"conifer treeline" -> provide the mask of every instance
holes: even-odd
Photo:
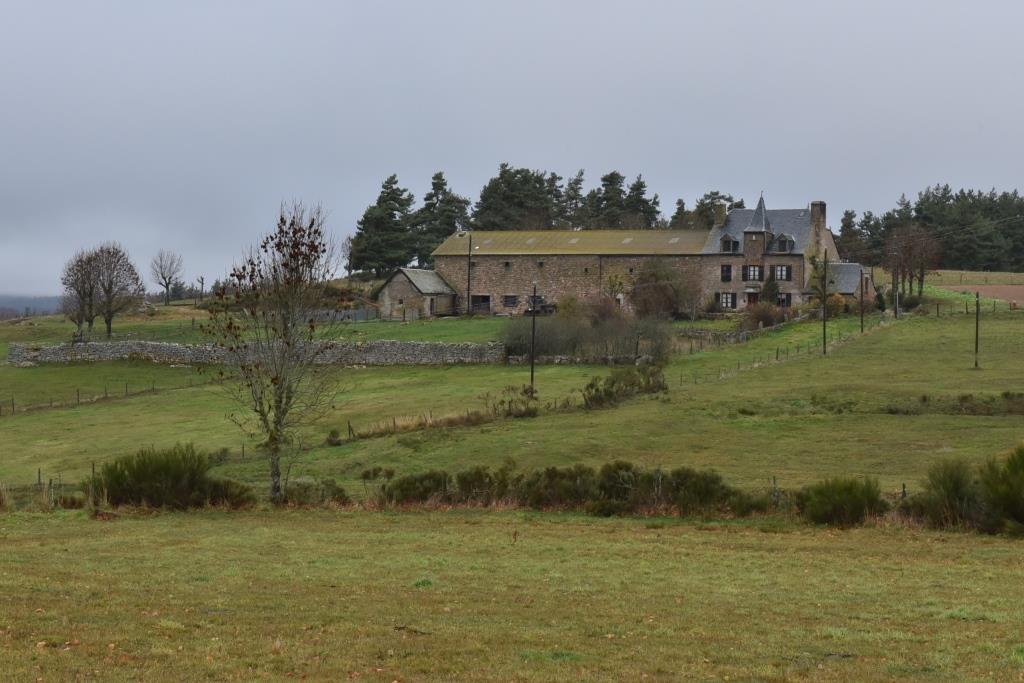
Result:
[[[867,210],[860,216],[853,210],[844,211],[839,227],[838,246],[841,255],[848,260],[874,265],[887,265],[893,256],[893,244],[903,232],[916,232],[922,236],[918,241],[930,240],[937,244],[929,267],[964,270],[1024,271],[1024,198],[1015,190],[1007,192],[964,190],[955,191],[947,184],[935,184],[918,193],[916,201],[912,202],[902,195],[894,208],[879,215]]]
[[[515,167],[502,163],[497,174],[484,185],[476,203],[451,191],[442,172],[436,173],[420,207],[416,208],[414,196],[392,175],[384,181],[376,202],[368,207],[359,221],[349,247],[349,269],[382,276],[399,267],[415,262],[422,266],[430,264],[430,253],[450,234],[461,229],[499,230],[593,229],[709,229],[713,223],[715,204],[721,201],[742,209],[744,201],[716,191],[705,193],[689,211],[682,199],[677,200],[673,215],[667,220],[661,215],[659,195],[648,196],[647,184],[640,174],[628,185],[626,176],[614,170],[602,176],[597,187],[586,190],[584,171],[580,170],[567,180],[556,173]]]

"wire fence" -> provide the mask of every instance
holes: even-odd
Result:
[[[159,382],[152,380],[147,383],[135,383],[127,382],[114,384],[110,383],[103,386],[101,391],[94,386],[84,390],[79,387],[69,388],[52,397],[45,399],[38,399],[19,400],[17,396],[4,397],[0,402],[0,417],[10,417],[17,414],[50,409],[64,409],[102,402],[122,400],[144,396],[150,396],[166,392],[207,386],[220,383],[222,379],[212,378],[202,381],[189,377],[186,381],[179,383],[171,383],[165,380]]]

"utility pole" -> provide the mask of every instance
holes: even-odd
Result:
[[[530,304],[530,310],[532,315],[531,332],[530,359],[530,380],[531,392],[534,388],[535,366],[535,353],[536,323],[537,313],[536,309],[537,297],[537,285],[535,281],[533,284],[533,293]]]
[[[865,276],[862,267],[860,282],[860,330],[862,335],[864,332],[864,314],[865,304],[864,300],[865,280]]]
[[[980,321],[980,293],[976,291],[976,317],[975,340],[975,360],[974,365],[975,369],[979,369],[979,355]]]
[[[471,308],[471,286],[472,264],[472,231],[470,231],[468,236],[469,238],[467,256],[467,281],[466,304],[466,314],[469,315],[472,313]]]
[[[821,294],[822,340],[822,351],[823,355],[827,355],[827,292],[828,254],[827,249],[824,250],[824,259],[821,282]]]

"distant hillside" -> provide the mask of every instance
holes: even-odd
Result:
[[[44,296],[40,297],[0,294],[0,311],[6,311],[8,315],[0,315],[0,317],[11,317],[10,312],[20,316],[25,314],[27,308],[31,314],[44,314],[57,312],[60,305],[60,297],[54,296]]]

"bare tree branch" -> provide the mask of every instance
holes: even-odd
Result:
[[[246,409],[247,419],[238,418],[239,425],[250,425],[265,436],[270,463],[270,496],[276,503],[282,499],[280,460],[286,447],[295,443],[297,426],[318,419],[329,408],[336,392],[336,374],[314,366],[330,347],[330,330],[337,316],[325,306],[325,286],[336,274],[336,255],[325,234],[325,213],[319,205],[308,209],[300,203],[282,206],[275,231],[266,236],[232,271],[227,282],[215,290],[206,331],[225,352],[227,370],[235,381],[223,384],[235,401]]]
[[[181,256],[170,251],[161,249],[150,263],[150,272],[153,282],[164,289],[165,306],[169,305],[171,287],[180,279],[183,272],[183,262]]]

